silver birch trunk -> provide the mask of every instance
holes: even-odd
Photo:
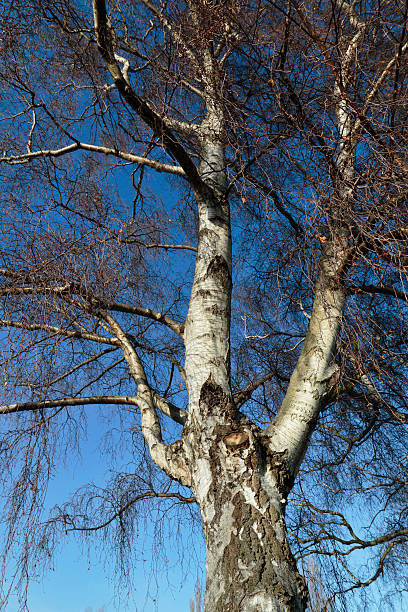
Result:
[[[158,405],[137,354],[120,328],[111,318],[105,317],[120,345],[139,390],[137,397],[142,415],[142,429],[153,460],[172,477],[191,488],[200,507],[207,550],[205,612],[302,612],[306,609],[308,597],[305,581],[298,571],[288,543],[285,516],[287,499],[317,421],[322,401],[330,388],[336,370],[333,359],[345,302],[342,279],[348,256],[347,226],[342,219],[341,202],[347,201],[353,176],[353,125],[340,91],[336,89],[338,126],[342,142],[337,160],[338,182],[332,209],[332,231],[322,255],[315,291],[314,305],[304,344],[281,407],[275,419],[265,431],[261,431],[238,411],[232,395],[230,376],[230,308],[232,287],[231,264],[231,231],[226,187],[223,95],[219,67],[207,42],[203,41],[200,52],[206,114],[200,125],[191,126],[200,141],[200,163],[198,168],[170,130],[172,125],[155,113],[153,108],[138,96],[118,66],[104,0],[93,0],[95,28],[98,47],[115,84],[125,101],[156,133],[160,132],[164,147],[177,161],[194,191],[198,208],[199,233],[195,271],[183,337],[185,344],[185,375],[189,399],[189,409],[183,419],[182,440],[166,446],[163,442],[156,410]],[[195,0],[187,0],[193,20],[197,18]]]
[[[191,476],[191,486],[201,510],[207,552],[205,606],[205,612],[271,611],[300,612],[306,609],[307,591],[303,577],[299,574],[288,544],[284,517],[286,499],[293,482],[282,452],[271,451],[270,437],[251,425],[247,425],[234,404],[230,383],[230,305],[232,285],[231,278],[231,232],[228,206],[225,197],[225,173],[222,106],[215,103],[217,95],[213,68],[210,56],[206,65],[209,86],[207,115],[204,125],[201,153],[200,176],[208,188],[207,194],[198,196],[199,236],[195,273],[184,334],[186,350],[185,368],[189,398],[188,419],[183,431],[183,440]]]

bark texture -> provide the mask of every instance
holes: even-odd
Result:
[[[307,590],[303,577],[299,574],[288,544],[284,517],[286,500],[292,484],[292,478],[286,466],[285,453],[270,452],[268,439],[261,430],[248,425],[236,412],[228,396],[219,385],[209,378],[202,386],[199,403],[200,413],[207,425],[202,427],[199,439],[185,427],[185,436],[193,435],[189,445],[192,453],[189,464],[193,466],[192,487],[200,506],[207,551],[207,577],[205,603],[205,612],[304,611],[307,603]]]

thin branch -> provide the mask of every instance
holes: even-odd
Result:
[[[80,397],[58,398],[51,400],[42,400],[30,402],[14,403],[0,406],[0,414],[8,414],[22,412],[42,410],[49,408],[73,406],[98,405],[131,405],[139,407],[139,401],[137,396],[88,396],[86,397]],[[187,417],[187,412],[179,408],[172,403],[160,396],[157,392],[153,391],[153,400],[156,407],[165,415],[183,426]]]
[[[97,526],[89,527],[76,527],[74,526],[66,529],[66,531],[84,531],[88,532],[95,531],[105,528],[117,518],[121,516],[125,511],[135,503],[144,499],[153,498],[175,498],[184,503],[196,503],[196,497],[191,497],[187,498],[176,492],[172,493],[165,493],[147,492],[134,497],[125,504],[106,521],[104,523]]]
[[[60,335],[69,338],[75,338],[94,341],[94,342],[110,344],[118,347],[119,343],[116,338],[101,336],[94,333],[82,331],[73,331],[61,328],[62,327],[53,326],[45,324],[31,324],[20,321],[9,320],[3,318],[0,322],[0,327],[11,327],[21,329],[27,331],[43,331],[48,332],[54,335]]]
[[[103,350],[78,364],[74,366],[69,370],[63,373],[56,378],[46,384],[49,387],[54,385],[83,367],[97,360],[101,357],[112,352],[116,351],[120,348],[118,346],[116,347],[108,348]]]
[[[359,379],[361,383],[366,389],[366,391],[363,397],[359,394],[351,392],[349,393],[350,397],[354,397],[357,399],[368,399],[373,405],[376,408],[385,410],[389,416],[403,424],[408,424],[408,414],[401,412],[390,405],[385,401],[367,374],[362,374]]]
[[[392,549],[398,542],[391,542],[387,547],[381,556],[379,562],[378,567],[376,571],[372,577],[366,581],[362,582],[349,572],[352,576],[356,583],[356,584],[340,592],[345,593],[357,588],[369,586],[372,583],[383,573],[383,568],[385,560],[389,553]]]
[[[274,372],[270,372],[252,383],[245,388],[234,395],[234,401],[237,407],[240,407],[247,401],[251,398],[252,394],[255,390],[274,377],[277,374]]]
[[[405,292],[392,287],[387,286],[363,285],[358,286],[354,285],[347,287],[348,293],[378,294],[380,294],[397,298],[408,303],[408,296]]]
[[[132,396],[87,396],[89,397],[63,398],[49,400],[45,400],[32,402],[16,403],[0,406],[0,414],[7,414],[21,412],[41,410],[49,408],[71,406],[95,405],[104,404],[111,404],[115,405],[119,404],[132,405],[138,406],[137,398]]]
[[[158,172],[164,172],[185,177],[185,173],[182,167],[163,163],[153,159],[139,156],[113,148],[90,144],[76,141],[70,145],[56,149],[52,149],[40,150],[19,155],[4,155],[0,158],[0,162],[6,163],[12,165],[28,163],[34,159],[48,157],[56,158],[79,150],[84,150],[99,153],[108,156],[113,156],[128,162],[144,166],[148,166]]]
[[[304,231],[301,225],[294,219],[289,211],[284,207],[276,190],[269,186],[265,185],[262,181],[257,178],[251,173],[245,173],[244,171],[243,175],[258,189],[265,195],[268,197],[271,197],[278,212],[282,214],[286,218],[297,234],[303,234]]]
[[[174,244],[153,244],[139,243],[145,248],[157,248],[170,249],[189,250],[196,253],[197,252],[197,248],[190,245]]]
[[[383,84],[384,80],[396,63],[398,61],[399,61],[402,55],[408,48],[408,40],[398,51],[394,56],[388,63],[376,81],[368,95],[365,98],[364,110],[368,110],[367,109],[373,98],[379,90]]]
[[[168,327],[180,337],[183,338],[182,329],[182,325],[178,323],[163,313],[155,311],[151,309],[118,302],[110,302],[97,296],[92,295],[87,289],[82,287],[77,283],[68,283],[58,286],[53,286],[45,285],[22,287],[8,286],[0,288],[0,295],[18,295],[41,294],[48,295],[52,294],[57,296],[70,295],[74,294],[82,297],[89,301],[92,306],[96,307],[100,307],[106,310],[114,311],[138,315],[161,323]],[[4,271],[0,270],[0,274]]]
[[[149,9],[154,16],[158,18],[161,24],[165,27],[172,37],[176,44],[182,48],[186,56],[193,64],[197,65],[197,60],[191,49],[187,46],[185,42],[177,30],[165,16],[162,11],[157,7],[149,0],[141,0],[144,5]]]

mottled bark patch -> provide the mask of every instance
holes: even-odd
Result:
[[[225,286],[226,284],[231,282],[231,274],[227,263],[223,256],[217,254],[210,262],[207,269],[206,277],[215,277],[222,285],[220,286]]]
[[[184,486],[191,486],[191,474],[185,454],[184,446],[182,440],[177,440],[171,444],[166,447],[166,458],[169,464],[174,466],[180,476],[177,480]],[[174,478],[174,474],[172,477]]]
[[[286,459],[287,457],[287,451],[282,452],[274,452],[268,453],[268,460],[272,474],[273,474],[280,494],[286,498],[293,486],[294,479],[288,468]]]
[[[201,389],[199,402],[201,414],[214,414],[218,416],[220,421],[230,420],[233,419],[235,411],[232,402],[231,397],[226,394],[220,385],[216,383],[211,374],[208,379],[204,383]]]
[[[205,500],[201,502],[204,522],[208,555],[206,612],[302,612],[306,609],[307,591],[304,580],[299,574],[287,540],[282,492],[287,490],[288,480],[284,453],[269,453],[258,430],[237,424],[220,423],[212,429],[209,453],[211,480]],[[210,396],[220,398],[213,386],[207,385],[207,393],[211,390]],[[208,504],[210,511],[203,507]]]
[[[239,612],[247,609],[253,612],[262,612],[266,610],[277,610],[289,612],[301,612],[306,609],[307,599],[307,589],[303,578],[298,572],[286,538],[280,536],[285,533],[284,519],[272,508],[259,508],[249,503],[242,492],[238,492],[227,502],[226,495],[220,511],[229,504],[233,506],[230,532],[225,534],[226,545],[216,566],[214,576],[208,575],[207,590],[217,593],[218,597],[207,609],[213,612]],[[257,606],[259,601],[265,602],[265,608]],[[222,518],[219,514],[221,530],[223,523]]]

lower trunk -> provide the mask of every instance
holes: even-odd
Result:
[[[239,427],[217,426],[206,439],[206,449],[196,459],[193,480],[193,488],[201,510],[207,550],[207,577],[205,599],[205,612],[305,612],[308,596],[304,579],[298,572],[288,544],[284,514],[287,494],[292,484],[285,469],[284,453],[270,453],[260,432],[244,425]]]
[[[207,543],[207,576],[205,600],[205,612],[305,612],[307,600],[307,592],[304,581],[297,571],[294,559],[290,552],[286,536],[284,519],[272,506],[264,507],[262,511],[245,500],[243,495],[236,494],[234,498],[223,504],[223,508],[216,521],[211,527],[206,529]]]

